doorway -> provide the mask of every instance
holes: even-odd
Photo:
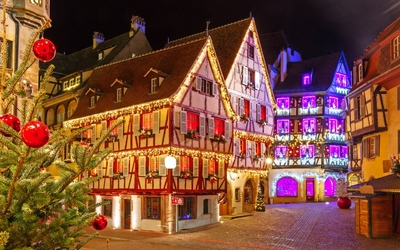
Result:
[[[124,199],[124,229],[130,229],[131,225],[131,200],[129,199]]]
[[[314,183],[314,178],[306,178],[306,201],[314,201],[315,196]]]

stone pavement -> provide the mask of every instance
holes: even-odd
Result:
[[[237,250],[258,249],[275,249],[279,250],[298,249],[304,250],[315,249],[332,250],[336,249],[345,250],[371,249],[400,250],[400,235],[389,238],[372,239],[355,233],[355,217],[354,202],[350,209],[339,209],[335,202],[323,203],[277,204],[266,206],[266,212],[254,212],[253,216],[233,218],[223,218],[220,223],[182,231],[171,235],[146,231],[115,230],[108,228],[99,232],[99,236],[88,243],[81,249],[85,250],[90,249],[120,250],[141,249],[179,250],[192,249],[233,249]],[[92,233],[96,230],[87,227],[87,233]]]

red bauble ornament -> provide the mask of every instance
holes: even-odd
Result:
[[[36,57],[40,60],[44,62],[50,61],[51,60],[55,57],[56,51],[55,45],[49,40],[47,39],[43,39],[43,38],[36,41],[33,46],[33,52]]]
[[[350,208],[350,207],[352,203],[350,198],[346,197],[340,197],[339,199],[338,197],[337,203],[338,207],[342,209],[346,209]]]
[[[105,216],[101,215],[97,217],[92,223],[92,227],[97,230],[102,230],[106,228],[107,226],[107,218]]]
[[[0,115],[0,120],[2,121],[8,125],[16,131],[19,132],[21,128],[20,124],[20,120],[15,116],[11,114],[2,114],[4,115]],[[10,136],[10,135],[0,131],[0,133],[6,136]]]
[[[26,145],[30,147],[37,148],[41,147],[47,143],[50,137],[50,132],[47,126],[43,123],[39,121],[35,120],[34,120],[25,124],[22,128],[20,133],[21,135],[22,140]]]

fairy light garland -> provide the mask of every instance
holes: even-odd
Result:
[[[247,132],[234,130],[234,135],[236,138],[249,140],[262,142],[267,143],[273,143],[273,138],[272,138],[268,136],[256,134],[249,133]]]

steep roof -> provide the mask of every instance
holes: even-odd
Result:
[[[221,68],[223,74],[225,78],[226,78],[230,71],[240,47],[253,19],[251,17],[246,19],[229,24],[206,31],[176,40],[170,42],[165,45],[165,49],[166,48],[191,41],[206,37],[207,33],[212,39],[213,43]]]
[[[88,80],[87,88],[94,88],[98,89],[104,93],[100,98],[97,104],[93,108],[89,108],[89,95],[83,95],[73,115],[70,119],[74,119],[104,112],[128,107],[133,105],[137,105],[172,97],[178,91],[206,43],[207,38],[192,42],[150,53],[131,59],[97,68],[93,72],[91,76]],[[150,85],[150,78],[145,76],[150,69],[156,69],[166,74],[167,76],[156,93],[149,95]],[[115,102],[115,93],[110,91],[112,83],[117,79],[120,80],[131,86],[124,95],[122,102]]]
[[[279,31],[281,32],[268,33],[259,35],[261,44],[261,46],[263,49],[265,59],[267,63],[272,65],[277,60],[278,56],[282,49],[288,50],[287,49],[289,46],[289,42],[288,44],[287,38],[283,31]]]
[[[98,44],[96,48],[88,47],[68,55],[57,53],[54,59],[45,63],[40,61],[40,69],[46,69],[51,64],[55,65],[55,71],[60,72],[66,75],[88,69],[92,69],[112,62],[117,55],[127,44],[132,43],[137,45],[133,49],[136,55],[147,53],[152,51],[150,44],[149,44],[145,35],[141,30],[137,30],[131,37],[129,32],[125,33],[111,39],[105,41]],[[97,59],[99,52],[113,48],[102,60]],[[122,59],[124,59],[132,57],[132,52],[125,54]]]
[[[331,86],[338,64],[342,56],[344,57],[343,53],[337,53],[314,58],[309,60],[305,60],[297,62],[292,62],[288,63],[287,75],[284,82],[279,82],[275,85],[274,90],[274,94],[297,93],[308,92],[325,91]],[[307,73],[311,75],[311,84],[307,85],[302,85],[302,76]]]
[[[378,178],[365,182],[355,185],[348,187],[347,190],[351,192],[359,192],[361,186],[368,185],[372,186],[374,190],[374,192],[391,193],[400,193],[400,177],[394,174],[390,174],[390,175],[379,178]]]

